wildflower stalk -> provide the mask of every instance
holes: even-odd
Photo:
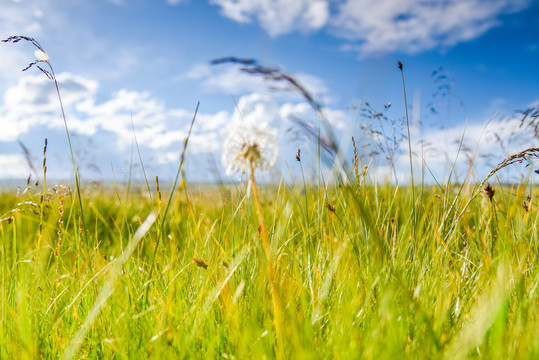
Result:
[[[58,297],[58,292],[60,284],[61,277],[60,276],[60,269],[61,249],[62,241],[64,230],[63,222],[64,222],[63,216],[64,206],[64,200],[65,194],[61,192],[60,197],[60,202],[58,210],[59,212],[58,229],[58,233],[57,231],[58,236],[57,245],[54,253],[56,260],[56,268],[55,270],[56,274],[55,297],[54,305],[54,309],[53,313],[56,314],[57,304],[56,300]]]
[[[302,165],[300,148],[298,148],[296,159],[299,162],[301,170],[303,185],[304,192],[305,206],[305,211],[307,223],[308,224],[310,223],[309,216],[308,195],[307,191],[308,191],[306,184],[304,170]]]
[[[53,81],[61,110],[62,116],[67,138],[73,169],[77,195],[78,200],[79,204],[82,222],[83,226],[85,226],[85,222],[83,205],[80,187],[80,177],[73,150],[70,133],[68,128],[67,121],[64,108],[62,99],[60,93],[59,87],[54,70],[48,57],[46,62],[50,70],[50,79]],[[87,234],[83,229],[83,235],[86,242],[87,240]],[[38,48],[45,53],[39,44],[36,42],[34,43],[39,45]],[[46,75],[48,74],[42,70]]]
[[[80,188],[80,179],[77,165],[76,164],[73,148],[72,146],[70,133],[68,128],[66,116],[61,96],[57,79],[53,67],[47,54],[39,42],[30,37],[24,36],[11,36],[1,41],[5,43],[16,43],[22,40],[29,42],[39,50],[36,53],[36,59],[21,71],[25,71],[34,66],[38,68],[47,78],[53,82],[59,102],[70,152],[74,174],[77,196],[80,208],[83,227],[85,223],[82,199]],[[86,232],[83,232],[85,242],[87,242],[87,236]],[[49,70],[44,69],[41,65],[46,64]]]
[[[415,239],[416,210],[415,212],[415,192],[414,181],[413,166],[412,155],[411,140],[409,119],[407,101],[406,91],[405,86],[405,82],[402,62],[398,61],[398,68],[400,69],[402,80],[405,109],[406,122],[408,139],[409,154],[410,168],[411,184],[412,192],[412,212],[411,216],[413,221],[413,225],[412,227]]]
[[[358,169],[359,162],[358,151],[356,143],[354,137],[352,136],[353,149],[354,157],[354,162],[355,178],[357,186],[359,186],[360,182],[359,177],[359,167]]]
[[[249,162],[251,187],[258,217],[260,225],[260,231],[267,260],[269,274],[271,282],[272,301],[273,303],[275,328],[277,340],[278,354],[278,358],[284,359],[284,352],[282,328],[282,315],[278,281],[272,261],[271,249],[264,220],[256,183],[254,172],[255,172],[255,165],[252,159]]]
[[[39,216],[40,216],[39,220],[38,231],[36,245],[36,254],[35,256],[36,272],[38,271],[39,257],[41,243],[43,236],[44,209],[44,202],[46,194],[46,177],[47,171],[46,162],[47,142],[47,138],[45,138],[43,150],[43,161],[42,165],[43,173],[43,177],[42,192],[40,198],[40,205]]]

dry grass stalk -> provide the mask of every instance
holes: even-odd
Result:
[[[358,151],[356,143],[354,137],[352,137],[353,148],[354,156],[354,165],[355,173],[356,183],[359,184],[359,164]]]

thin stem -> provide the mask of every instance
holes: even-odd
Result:
[[[309,217],[308,195],[308,190],[306,186],[306,184],[304,172],[302,164],[300,159],[300,165],[302,176],[304,192],[305,204],[305,209],[307,221],[307,227],[310,222]]]
[[[53,67],[47,54],[39,42],[30,37],[22,36],[11,36],[6,39],[2,40],[2,42],[11,43],[16,43],[22,40],[30,42],[34,46],[40,51],[42,52],[44,58],[36,60],[28,65],[23,71],[27,70],[34,66],[38,68],[50,80],[54,83],[60,106],[66,133],[71,156],[75,179],[77,195],[80,207],[82,224],[85,225],[81,194],[80,189],[80,181],[73,151],[70,134],[68,129],[67,122],[62,100],[60,93],[58,84]],[[50,71],[45,70],[44,68],[39,65],[46,63]],[[87,235],[84,231],[84,238],[87,243]]]
[[[260,232],[262,237],[264,248],[270,268],[270,272],[274,273],[274,271],[271,259],[271,249],[267,235],[267,231],[264,220],[261,206],[260,202],[257,188],[254,173],[254,165],[252,161],[249,162],[250,168],[250,173],[251,187],[253,194],[255,204],[260,225]]]
[[[51,64],[49,59],[47,63],[51,71],[52,78],[54,83],[60,106],[67,137],[73,167],[76,186],[77,196],[79,203],[80,210],[81,214],[81,219],[83,227],[85,227],[85,220],[81,194],[80,187],[80,181],[78,172],[78,168],[76,165],[74,154],[72,147],[70,134],[68,129],[67,122],[62,100],[59,89],[58,83],[56,79],[54,71]],[[87,235],[85,231],[83,231],[84,240],[87,242]]]
[[[43,162],[42,166],[43,172],[43,177],[42,192],[40,198],[40,218],[39,222],[37,239],[36,246],[36,254],[35,258],[36,260],[36,276],[37,274],[37,267],[39,263],[39,256],[41,244],[41,241],[43,237],[43,233],[44,209],[44,203],[46,192],[46,173],[47,175],[46,166],[46,158],[47,142],[47,138],[45,138],[43,152]]]
[[[409,119],[406,93],[405,86],[405,82],[402,62],[398,61],[398,66],[401,72],[404,99],[407,130],[408,140],[409,153],[410,169],[411,182],[412,192],[412,215],[413,225],[412,227],[414,235],[415,240],[415,227],[416,221],[415,200],[416,202],[415,195],[414,177],[413,170],[412,149],[411,144],[411,140]]]
[[[274,317],[278,351],[278,358],[283,359],[285,358],[282,328],[282,315],[279,292],[279,284],[272,261],[271,249],[264,220],[254,174],[255,167],[254,166],[253,161],[249,161],[251,186],[252,191],[258,217],[260,224],[260,231],[267,259],[268,267],[271,283],[273,307],[274,309]]]
[[[157,238],[148,274],[148,280],[150,280],[152,276],[154,268],[158,250],[160,243],[162,237],[164,232],[164,226],[165,222],[172,200],[183,166],[185,158],[185,153],[187,149],[188,141],[190,137],[192,130],[199,108],[200,102],[197,103],[189,129],[187,136],[184,142],[184,146],[183,150],[181,154],[180,161],[168,198],[164,211],[160,220],[160,225],[158,228]],[[149,285],[147,286],[145,296],[147,301],[148,297]]]

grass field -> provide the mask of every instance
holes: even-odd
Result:
[[[491,201],[487,194],[473,197],[472,186],[416,188],[413,202],[411,188],[358,184],[332,185],[322,188],[283,184],[260,188],[260,199],[269,237],[276,282],[271,282],[253,197],[246,197],[245,188],[184,185],[174,194],[168,214],[164,213],[167,195],[130,188],[82,187],[84,226],[73,189],[60,186],[43,190],[32,186],[24,193],[3,192],[0,205],[1,295],[0,358],[56,358],[62,355],[93,358],[273,358],[281,356],[288,358],[474,358],[497,359],[539,357],[539,325],[537,211],[529,197],[532,187],[496,187]],[[276,317],[272,299],[272,286],[276,286],[280,316]],[[142,232],[135,234],[149,215]],[[140,241],[132,250],[128,244]]]

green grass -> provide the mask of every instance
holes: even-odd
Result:
[[[473,358],[498,359],[539,357],[538,243],[537,210],[532,201],[527,212],[521,205],[530,187],[497,187],[493,203],[480,195],[467,205],[473,195],[471,186],[415,189],[421,200],[415,203],[416,227],[412,227],[412,189],[387,185],[331,185],[324,189],[285,185],[261,187],[261,200],[277,276],[283,314],[284,355],[288,358],[394,359],[403,358]],[[166,201],[132,186],[128,197],[124,187],[114,191],[97,186],[81,188],[86,226],[81,230],[78,196],[67,188],[47,189],[40,218],[41,189],[32,188],[23,195],[4,191],[0,198],[1,313],[0,358],[61,358],[85,322],[108,281],[114,289],[78,343],[75,358],[228,358],[245,359],[276,358],[278,353],[268,268],[253,200],[237,188],[187,185],[189,191],[177,191],[165,219],[163,212]],[[152,212],[159,215],[125,263],[117,264],[140,225]],[[154,261],[154,253],[160,229],[164,229]],[[40,248],[36,250],[40,224],[42,224]],[[197,266],[194,258],[204,261],[208,267]],[[63,233],[58,247],[60,225]]]

